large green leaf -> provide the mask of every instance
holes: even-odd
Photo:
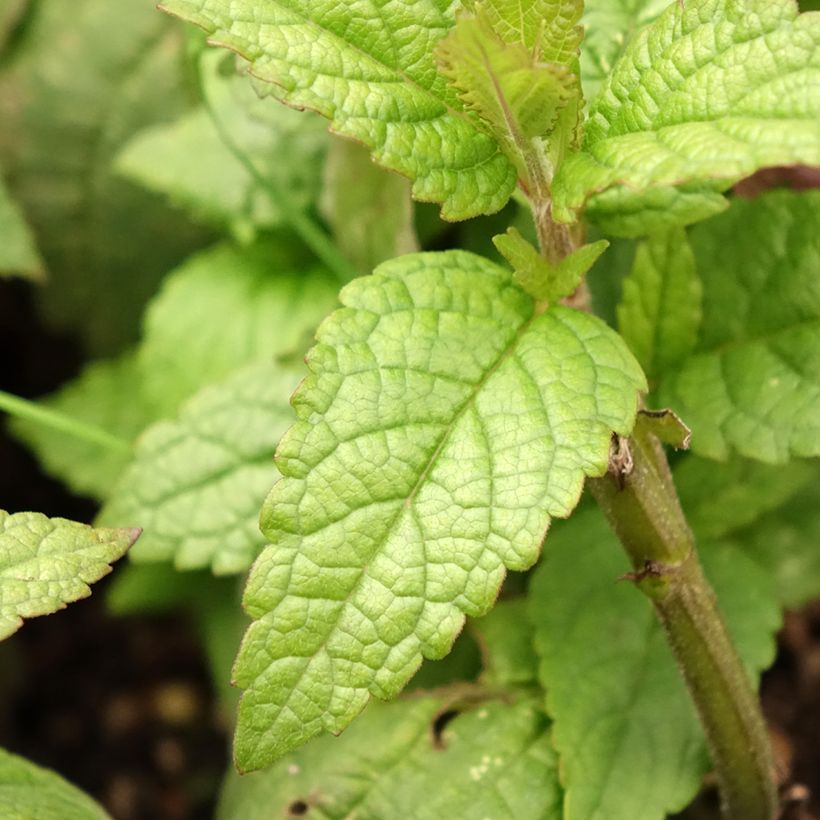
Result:
[[[553,739],[560,756],[562,781],[566,791],[563,820],[661,820],[669,813],[683,809],[696,793],[709,763],[702,731],[659,623],[648,601],[629,584],[616,582],[629,568],[626,556],[599,511],[588,511],[557,527],[550,537],[550,547],[532,582],[529,609],[536,629],[536,648],[540,658],[540,680],[546,690],[547,708],[554,721]],[[735,643],[748,667],[756,672],[770,663],[774,653],[773,633],[781,618],[771,579],[765,571],[735,549],[706,544],[701,553]]]
[[[632,39],[591,105],[582,150],[565,161],[554,184],[557,216],[569,221],[590,196],[589,213],[594,219],[596,204],[594,195],[612,189],[603,199],[604,211],[637,211],[644,202],[653,212],[654,228],[660,219],[652,189],[670,192],[671,186],[683,186],[689,205],[698,205],[683,221],[694,221],[721,204],[716,193],[761,167],[799,163],[820,164],[820,96],[815,92],[820,75],[820,14],[797,15],[797,5],[789,0],[689,0],[674,4]],[[682,219],[680,197],[669,211],[670,219]],[[703,213],[696,212],[705,201],[707,206]]]
[[[298,380],[292,370],[281,369],[266,362],[242,368],[222,383],[204,389],[185,405],[176,420],[158,422],[140,437],[133,462],[118,483],[100,515],[99,522],[132,521],[144,529],[143,537],[129,556],[135,562],[172,561],[178,570],[211,568],[217,576],[245,571],[265,543],[258,524],[258,512],[274,478],[273,454],[279,439],[294,419],[287,399]]]
[[[31,278],[41,278],[43,271],[43,264],[36,249],[31,232],[20,209],[11,198],[1,175],[0,178],[0,277],[9,274],[17,274]]]
[[[54,772],[40,767],[27,760],[0,749],[0,802],[5,820],[110,820],[109,815],[94,800]]]
[[[342,290],[343,308],[323,323],[308,361],[312,372],[293,399],[299,420],[280,443],[276,458],[284,477],[274,488],[262,513],[263,532],[273,541],[252,569],[244,606],[256,621],[247,633],[234,673],[245,694],[240,708],[236,755],[241,768],[257,768],[323,730],[340,731],[362,710],[371,692],[386,698],[397,693],[425,657],[443,656],[468,615],[478,615],[490,608],[507,568],[524,570],[534,562],[551,517],[568,515],[578,501],[585,475],[600,475],[606,469],[611,432],[631,430],[643,375],[619,337],[595,317],[559,306],[539,315],[532,300],[512,282],[511,273],[473,254],[454,252],[405,256]]]
[[[784,462],[790,455],[809,456],[820,454],[820,279],[820,192],[773,191],[753,201],[737,200],[730,211],[694,229],[691,235],[698,273],[703,285],[703,318],[694,354],[662,379],[656,401],[675,410],[692,429],[692,448],[698,454],[723,460],[732,452],[769,462]]]
[[[418,820],[457,818],[461,820],[559,820],[561,797],[555,754],[551,747],[547,720],[529,698],[513,703],[480,700],[464,711],[471,700],[471,690],[466,687],[447,696],[414,698],[388,705],[372,704],[359,722],[338,738],[324,736],[265,771],[242,777],[233,772],[228,777],[216,816],[221,820],[262,820],[308,813],[326,819],[355,817],[363,820],[408,817]],[[446,715],[451,718],[440,731],[435,729],[436,719]]]
[[[38,297],[52,322],[76,331],[97,355],[118,351],[137,335],[142,307],[153,292],[161,276],[202,241],[203,236],[157,198],[114,176],[110,164],[125,141],[139,129],[177,115],[189,100],[181,73],[182,43],[179,30],[155,10],[152,0],[73,0],[69,25],[64,0],[41,0],[34,5],[10,62],[0,77],[0,153],[10,188],[29,219],[50,276],[48,286],[38,291]]]
[[[696,346],[702,313],[702,286],[697,274],[694,257],[683,229],[672,229],[651,237],[638,246],[632,271],[623,284],[623,298],[617,310],[619,331],[651,380],[661,376],[688,356]]]
[[[272,200],[269,189],[263,189],[225,143],[212,119],[212,114],[227,132],[232,143],[247,156],[261,174],[286,191],[294,207],[305,209],[316,200],[320,187],[321,169],[327,138],[325,123],[322,117],[307,115],[258,97],[245,77],[232,69],[233,57],[217,51],[207,51],[200,57],[201,85],[207,104],[185,114],[172,123],[155,125],[141,132],[128,142],[116,159],[117,172],[189,208],[195,216],[230,224],[238,231],[279,224],[285,216],[280,205]]]
[[[23,619],[51,613],[63,608],[66,604],[88,596],[90,592],[89,585],[110,572],[110,564],[124,555],[139,535],[139,530],[97,529],[60,518],[50,519],[38,513],[8,513],[0,509],[0,641],[12,634],[22,625]]]
[[[369,0],[340,3],[330,0],[307,3],[291,0],[165,0],[163,8],[203,27],[214,43],[232,48],[251,62],[253,75],[270,83],[271,93],[293,106],[314,109],[332,120],[334,131],[368,144],[378,162],[411,178],[416,199],[442,203],[445,218],[459,219],[499,210],[510,197],[516,182],[515,170],[492,137],[483,132],[476,117],[466,115],[455,92],[435,69],[434,48],[453,25],[457,4],[449,0],[429,0],[393,5],[387,10]]]

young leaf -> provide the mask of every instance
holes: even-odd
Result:
[[[548,711],[554,720],[553,739],[558,752],[565,791],[564,820],[659,820],[685,807],[696,793],[709,763],[702,731],[656,616],[647,601],[629,584],[616,581],[629,568],[619,544],[599,512],[589,510],[558,526],[550,539],[550,549],[533,578],[529,600]],[[771,635],[779,625],[780,615],[769,576],[736,549],[703,545],[704,567],[716,589],[729,629],[747,666],[756,672],[772,661],[774,646]]]
[[[0,175],[0,277],[10,274],[18,274],[35,280],[43,277],[43,264],[36,249],[33,237],[22,213],[11,197]]]
[[[696,346],[702,313],[702,286],[697,274],[694,257],[684,229],[676,228],[651,237],[639,245],[631,274],[623,283],[623,297],[617,311],[619,331],[642,366],[650,380],[656,379],[686,358]]]
[[[194,216],[233,225],[237,228],[276,225],[282,222],[284,214],[224,143],[208,111],[200,106],[169,124],[158,124],[140,132],[127,143],[116,159],[115,167],[120,174],[189,208]],[[275,179],[277,186],[286,189],[297,207],[305,209],[317,199],[320,188],[322,163],[328,139],[323,118],[293,111],[270,100],[260,100],[246,78],[232,69],[225,75],[225,61],[233,61],[232,56],[209,49],[198,58],[203,93],[217,120],[229,131],[232,141],[242,150],[265,177]]]
[[[394,257],[420,250],[413,223],[414,212],[408,180],[378,167],[371,159],[367,150],[359,144],[345,140],[333,140],[329,146],[320,208],[332,231],[337,246],[362,274],[367,275],[380,263]]]
[[[820,295],[817,272],[820,268],[820,192],[774,191],[755,200],[737,200],[729,211],[690,232],[698,272],[704,288],[703,316],[696,350],[680,367],[663,377],[655,401],[676,411],[693,431],[692,448],[698,454],[723,460],[732,452],[773,463],[786,461],[790,455],[813,456],[820,453]]]
[[[52,771],[42,768],[27,760],[0,749],[0,805],[6,818],[10,820],[110,820],[109,815],[90,797]]]
[[[339,738],[322,737],[263,772],[242,777],[230,772],[217,810],[217,820],[258,820],[294,814],[298,806],[327,819],[412,817],[416,820],[491,817],[495,820],[561,820],[561,798],[556,757],[551,747],[547,720],[530,699],[523,698],[512,704],[491,700],[475,703],[471,709],[459,712],[459,690],[448,696],[414,698],[387,705],[372,704],[359,721]],[[456,713],[445,724],[442,717]],[[464,687],[462,700],[471,691]],[[439,718],[444,728],[435,728]]]
[[[762,167],[797,163],[820,164],[820,96],[814,92],[820,77],[820,14],[797,15],[797,5],[787,0],[689,0],[671,5],[655,22],[640,32],[627,47],[590,108],[583,149],[565,160],[554,183],[556,217],[569,221],[588,198],[607,189],[618,187],[622,206],[634,211],[646,190],[686,184],[710,184],[714,194]]]
[[[53,613],[69,603],[90,595],[89,585],[111,572],[110,564],[122,556],[137,539],[140,530],[97,529],[60,518],[50,519],[38,513],[10,513],[0,510],[0,640],[7,638],[22,625],[23,619]]]
[[[521,288],[535,299],[549,303],[555,303],[572,294],[577,288],[586,274],[609,245],[609,241],[603,240],[579,247],[555,266],[547,260],[514,228],[509,228],[505,234],[494,237],[493,242],[499,252],[513,267],[515,280]]]
[[[577,79],[567,67],[556,63],[540,62],[536,53],[521,42],[505,43],[493,30],[482,6],[478,5],[477,16],[461,16],[451,34],[440,43],[437,53],[441,72],[449,79],[466,108],[477,113],[484,125],[513,165],[527,190],[535,196],[546,199],[553,170],[548,162],[542,142],[556,126],[560,112],[577,92]]]
[[[250,61],[252,74],[268,83],[271,94],[294,107],[314,109],[332,120],[334,131],[367,144],[380,163],[413,179],[413,194],[418,200],[440,202],[444,218],[459,219],[497,211],[507,202],[516,184],[515,170],[493,139],[481,130],[474,118],[465,115],[455,93],[435,70],[434,50],[454,24],[455,4],[448,0],[423,0],[392,6],[389,13],[357,3],[340,3],[328,0],[306,4],[298,0],[269,0],[262,6],[250,0],[165,0],[163,8],[205,29],[213,43],[229,47]]]
[[[292,412],[286,400],[298,380],[293,372],[264,363],[246,366],[220,384],[204,389],[186,404],[176,420],[159,422],[140,437],[133,462],[118,483],[99,517],[99,523],[134,521],[144,529],[143,537],[129,556],[135,562],[172,561],[178,570],[192,570],[210,567],[217,576],[245,571],[265,543],[258,526],[258,512],[274,476],[273,454],[278,440],[292,422]]]
[[[324,730],[341,731],[374,694],[384,698],[397,694],[425,657],[443,656],[468,615],[481,615],[491,606],[506,569],[525,569],[533,564],[552,516],[566,516],[576,504],[586,475],[600,475],[607,467],[611,431],[629,431],[635,416],[637,391],[644,387],[643,375],[620,339],[597,318],[559,306],[539,315],[532,300],[512,283],[509,272],[472,254],[456,251],[408,256],[382,265],[372,276],[354,281],[342,291],[343,308],[323,323],[308,361],[312,372],[293,399],[299,420],[280,443],[276,458],[284,477],[274,488],[262,512],[262,529],[272,541],[252,569],[245,597],[246,610],[256,620],[247,633],[235,667],[236,680],[244,689],[235,748],[238,765],[256,769]]]

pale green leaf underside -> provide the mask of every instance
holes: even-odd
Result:
[[[555,179],[556,215],[569,221],[590,195],[621,185],[629,197],[652,188],[715,180],[721,189],[762,167],[800,163],[820,165],[820,14],[797,15],[797,5],[789,0],[689,0],[671,4],[666,12],[633,39],[590,107],[583,149],[566,160]]]
[[[553,739],[561,760],[562,781],[566,790],[563,820],[659,820],[685,807],[697,792],[709,763],[705,743],[695,712],[654,612],[643,596],[629,584],[615,582],[630,567],[614,536],[598,511],[590,511],[561,524],[551,536],[550,548],[532,583],[530,615],[536,627],[535,646],[540,658],[540,680],[546,691],[547,710],[554,720]],[[769,575],[737,550],[701,544],[705,568],[717,592],[730,631],[747,666],[757,671],[771,662],[774,650],[772,635],[780,623],[780,614]]]
[[[133,462],[117,484],[99,519],[105,524],[121,521],[136,522],[145,532],[128,557],[135,562],[171,561],[179,571],[210,567],[217,576],[245,571],[265,543],[258,526],[258,512],[275,476],[273,455],[277,443],[294,418],[287,400],[298,380],[294,373],[263,362],[243,368],[220,384],[206,388],[187,403],[176,420],[159,422],[140,437]]]
[[[23,619],[51,613],[63,608],[66,604],[88,596],[90,592],[89,586],[110,572],[110,565],[127,551],[140,533],[135,530],[97,529],[60,518],[50,519],[38,513],[10,513],[0,510],[0,641],[14,633],[22,624]]]
[[[566,516],[577,502],[586,475],[599,475],[606,469],[611,431],[630,431],[644,377],[619,337],[593,316],[561,307],[536,315],[533,300],[515,286],[508,271],[470,253],[454,252],[411,255],[380,266],[373,276],[354,281],[342,293],[343,307],[321,326],[309,363],[312,373],[293,399],[299,420],[280,443],[277,456],[283,479],[275,486],[262,512],[262,529],[272,541],[253,568],[245,596],[246,609],[256,621],[247,634],[235,668],[236,681],[247,690],[240,708],[236,755],[241,768],[257,768],[323,730],[341,731],[363,707],[371,692],[383,698],[395,696],[425,657],[444,656],[468,615],[480,615],[491,606],[507,568],[523,570],[532,565],[552,516]]]
[[[673,368],[689,355],[696,346],[701,318],[702,287],[696,271],[695,260],[685,232],[681,229],[672,229],[651,237],[639,245],[631,273],[623,283],[623,296],[617,311],[619,331],[651,380]]]
[[[459,706],[446,696],[409,699],[388,705],[372,704],[360,720],[339,738],[322,737],[263,772],[241,777],[231,772],[222,795],[217,813],[218,820],[262,820],[287,816],[289,807],[300,800],[310,806],[309,813],[330,820],[382,820],[405,817],[421,820],[456,818],[467,820],[560,820],[561,797],[556,756],[550,745],[548,722],[528,698],[512,704],[495,701],[480,702],[448,722],[437,745],[431,728],[438,714]]]
[[[42,768],[27,760],[0,749],[0,802],[4,820],[110,820],[109,815],[90,797],[52,771]]]
[[[169,0],[162,4],[165,9],[206,29],[213,43],[233,49],[250,61],[252,74],[273,85],[272,93],[292,106],[314,109],[332,120],[334,131],[368,144],[378,162],[411,178],[416,199],[441,203],[444,218],[462,219],[499,210],[507,201],[516,183],[515,171],[494,140],[482,132],[475,118],[465,115],[458,99],[435,68],[434,49],[454,24],[456,4],[449,0],[423,0],[390,8],[384,0],[355,0],[343,3],[327,0],[306,3],[296,0]]]
[[[33,237],[21,211],[11,197],[1,176],[0,178],[0,277],[9,274],[15,274],[36,279],[42,277],[43,264],[36,249]]]
[[[698,454],[723,460],[732,452],[769,462],[784,462],[791,456],[814,456],[820,454],[820,255],[820,192],[795,193],[777,190],[752,201],[737,199],[729,211],[692,230],[691,241],[704,291],[702,324],[694,354],[662,380],[656,399],[658,405],[674,408],[693,431],[692,448]]]

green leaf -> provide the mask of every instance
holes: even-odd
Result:
[[[684,230],[677,228],[652,236],[638,246],[632,271],[623,284],[623,296],[617,312],[620,333],[642,366],[650,380],[655,379],[682,362],[696,347],[702,312],[702,287],[696,270],[694,257]]]
[[[820,288],[816,271],[820,270],[820,192],[773,191],[755,200],[736,200],[730,211],[694,229],[690,235],[698,272],[703,285],[703,318],[695,351],[682,365],[662,378],[656,401],[675,410],[693,431],[692,449],[700,455],[723,460],[733,451],[747,457],[774,463],[787,461],[790,455],[809,456],[820,454]]]
[[[29,219],[49,273],[48,286],[38,290],[37,297],[52,325],[78,333],[96,356],[117,353],[138,335],[141,311],[164,274],[205,240],[203,234],[158,199],[113,175],[112,159],[131,136],[147,126],[177,115],[189,101],[181,70],[183,45],[178,28],[156,12],[151,2],[136,0],[114,4],[106,0],[73,0],[69,26],[64,0],[41,0],[34,5],[18,47],[0,79],[0,160],[8,174],[8,184]]]
[[[680,499],[690,525],[699,538],[709,539],[720,538],[752,524],[765,514],[776,510],[815,479],[816,469],[812,463],[795,461],[785,467],[777,467],[737,458],[723,464],[689,455],[675,467],[674,478]]]
[[[481,679],[491,686],[523,686],[537,684],[537,659],[533,648],[534,633],[527,614],[528,603],[524,596],[500,601],[487,615],[470,622],[471,628],[477,636],[482,650],[484,670]]]
[[[238,230],[278,225],[284,220],[282,212],[222,140],[207,109],[202,106],[184,114],[172,123],[155,125],[139,133],[127,143],[116,159],[115,169],[126,177],[190,209],[194,216],[232,225]],[[261,174],[289,192],[296,207],[305,209],[317,199],[320,188],[322,162],[328,140],[324,121],[319,117],[293,111],[270,100],[259,99],[245,77],[230,68],[234,58],[217,51],[206,51],[200,58],[203,93],[215,117],[229,131],[232,141],[245,153]],[[225,73],[226,59],[231,73]]]
[[[22,213],[10,196],[3,180],[0,175],[0,277],[9,274],[18,274],[35,280],[43,277],[43,264],[36,249],[33,237]]]
[[[551,748],[547,721],[529,698],[512,704],[489,700],[477,703],[466,712],[460,707],[457,689],[448,697],[415,698],[388,705],[371,704],[361,720],[339,738],[325,737],[290,755],[268,770],[244,777],[229,773],[217,813],[218,820],[264,820],[296,813],[297,807],[324,818],[380,818],[411,817],[417,820],[448,818],[511,820],[559,820],[561,796],[555,754]],[[434,728],[437,718],[457,711],[438,734]],[[465,688],[462,699],[471,692]]]
[[[482,6],[476,5],[476,16],[460,15],[453,32],[440,43],[437,52],[440,71],[449,79],[467,110],[474,111],[516,169],[518,177],[533,196],[546,197],[552,172],[543,143],[556,126],[560,112],[577,93],[577,79],[567,66],[539,61],[537,53],[522,42],[506,43],[495,33]]]
[[[538,315],[532,300],[512,283],[509,272],[473,254],[457,251],[407,256],[382,265],[372,276],[354,281],[341,292],[344,307],[323,323],[308,361],[312,372],[292,400],[299,420],[281,442],[276,457],[284,477],[274,488],[262,512],[262,530],[272,541],[253,568],[245,595],[246,610],[256,620],[247,633],[234,673],[244,689],[235,749],[241,768],[257,768],[324,730],[341,731],[363,708],[371,692],[383,698],[395,696],[423,659],[446,654],[467,615],[477,616],[490,609],[507,568],[523,570],[532,565],[552,516],[567,516],[578,501],[585,475],[600,475],[606,469],[611,432],[631,429],[644,377],[619,337],[593,316],[560,307]]]
[[[97,529],[60,518],[50,519],[38,513],[10,513],[0,510],[0,640],[7,638],[22,625],[23,619],[53,613],[69,603],[90,595],[89,585],[110,573],[110,564],[124,555],[139,535],[139,530]]]
[[[578,248],[554,266],[546,259],[514,228],[508,228],[507,233],[493,238],[493,242],[497,249],[513,268],[515,280],[523,290],[537,300],[549,303],[555,303],[570,295],[577,289],[585,275],[609,245],[609,241],[603,240]]]
[[[385,171],[373,163],[367,150],[359,144],[345,140],[334,140],[329,146],[322,197],[320,205],[323,214],[330,226],[337,246],[362,274],[368,274],[379,264],[391,258],[419,250],[419,245],[413,224],[413,207],[409,182],[397,175]]]
[[[99,522],[137,521],[145,533],[129,556],[135,562],[171,561],[178,570],[194,570],[210,567],[216,575],[234,574],[246,570],[265,543],[259,530],[258,513],[274,477],[273,453],[280,438],[294,420],[287,399],[298,380],[293,372],[264,363],[246,366],[218,385],[207,387],[184,406],[177,419],[152,425],[139,439],[133,461],[114,489],[100,515]]]
[[[163,8],[204,28],[211,42],[231,48],[251,62],[253,75],[269,83],[270,93],[294,107],[314,109],[332,120],[334,131],[368,145],[378,162],[411,178],[416,199],[442,203],[442,215],[448,219],[462,219],[499,210],[507,202],[516,184],[515,171],[494,140],[482,131],[473,116],[466,116],[454,91],[435,70],[434,51],[439,41],[454,25],[455,4],[448,0],[427,0],[394,6],[388,15],[360,0],[344,3],[322,0],[308,4],[294,0],[268,0],[262,5],[254,0],[165,0]]]
[[[27,760],[0,749],[0,800],[6,820],[110,820],[109,815],[90,797],[52,771],[42,768]]]
[[[647,189],[708,183],[715,194],[762,167],[800,163],[820,165],[820,95],[814,93],[820,77],[820,15],[797,15],[796,3],[786,0],[689,0],[671,5],[655,22],[640,32],[631,41],[591,105],[582,150],[567,158],[559,171],[554,187],[556,217],[570,222],[589,197],[617,186],[633,211]]]
[[[702,731],[661,628],[648,601],[630,585],[616,581],[629,567],[624,553],[599,511],[588,511],[559,526],[550,536],[550,548],[535,574],[530,594],[530,614],[536,629],[535,647],[540,657],[540,679],[547,692],[547,710],[554,720],[553,740],[559,756],[565,791],[564,820],[658,820],[685,807],[697,792],[709,763]],[[739,551],[727,547],[701,545],[706,572],[715,587],[732,637],[748,667],[756,672],[770,663],[775,650],[772,635],[781,619],[769,576]]]

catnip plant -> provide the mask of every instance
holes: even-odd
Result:
[[[231,679],[242,692],[236,713],[233,759],[243,778],[228,774],[218,814],[224,818],[315,815],[324,817],[661,818],[688,806],[713,767],[725,816],[739,820],[774,818],[779,808],[775,764],[755,689],[756,675],[770,663],[781,610],[820,594],[815,462],[820,448],[820,195],[779,188],[746,200],[733,194],[735,184],[766,166],[820,165],[820,16],[786,0],[581,1],[577,0],[333,0],[165,0],[162,9],[206,31],[208,48],[191,27],[185,52],[196,68],[201,105],[176,120],[140,130],[116,152],[116,172],[224,227],[233,238],[192,256],[168,278],[146,312],[139,346],[91,367],[76,383],[38,407],[0,396],[47,468],[104,502],[97,529],[81,532],[108,545],[103,555],[84,553],[98,568],[129,550],[131,562],[112,594],[114,609],[137,608],[158,584],[198,614],[221,686],[228,682],[222,661],[239,644]],[[473,238],[447,250],[414,218],[409,191]],[[33,612],[0,578],[0,614],[11,623]],[[463,674],[459,652],[470,639],[481,648],[480,676]],[[36,267],[34,246],[19,226],[18,259],[7,268]],[[241,604],[252,622],[243,623],[231,578],[248,573]]]

